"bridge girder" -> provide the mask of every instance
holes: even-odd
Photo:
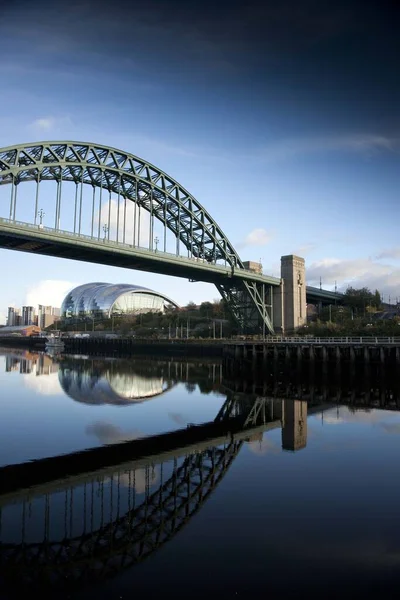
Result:
[[[24,540],[24,524],[22,528],[22,543],[0,543],[0,571],[11,585],[19,585],[31,587],[49,585],[56,588],[67,585],[72,587],[104,577],[109,577],[142,561],[175,536],[199,510],[224,477],[243,445],[244,440],[232,438],[222,445],[212,446],[200,452],[189,453],[179,467],[175,458],[172,473],[164,482],[161,475],[160,485],[154,493],[149,493],[149,466],[146,471],[146,492],[144,501],[135,507],[129,496],[129,510],[116,518],[95,529],[86,528],[86,501],[91,499],[90,515],[94,512],[93,501],[103,505],[103,499],[89,493],[90,482],[84,486],[84,515],[83,531],[81,535],[66,535],[59,540],[53,539],[48,528],[50,520],[50,494],[44,494],[45,522],[45,540],[38,542]],[[270,400],[262,397],[252,399],[229,394],[216,418],[215,423],[239,418],[245,432],[260,423],[266,425],[265,406]],[[118,471],[110,478],[119,485],[121,475],[129,475],[128,490],[135,488],[135,471],[123,472]],[[65,503],[64,524],[72,517],[72,486],[69,503]],[[96,476],[95,480],[103,491],[105,481]],[[23,509],[23,520],[27,512]]]
[[[177,243],[181,241],[191,255],[212,263],[223,261],[232,268],[232,272],[244,269],[243,263],[230,241],[216,222],[199,202],[174,179],[150,163],[134,155],[104,145],[72,141],[50,141],[17,145],[0,149],[0,185],[11,185],[11,193],[9,215],[11,221],[15,219],[17,188],[21,182],[35,182],[38,188],[43,181],[56,181],[57,187],[55,229],[59,228],[61,205],[61,185],[64,181],[76,184],[74,226],[75,226],[79,186],[89,185],[100,190],[100,205],[102,192],[118,195],[118,207],[120,198],[134,203],[135,208],[146,210],[152,219],[156,219],[176,237]],[[236,285],[233,281],[223,286],[216,285],[243,330],[260,331],[263,325],[269,332],[273,332],[272,316],[261,296],[259,283],[248,281]],[[35,205],[35,224],[39,206]],[[92,228],[93,232],[94,213],[92,213]]]

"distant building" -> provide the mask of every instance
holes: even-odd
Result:
[[[11,327],[15,325],[15,308],[13,307],[8,307],[7,326]]]
[[[22,309],[22,320],[21,325],[33,325],[35,320],[35,311],[33,306],[23,306]]]
[[[248,261],[244,261],[243,264],[244,268],[248,270],[258,274],[262,274],[262,266],[261,262]]]
[[[28,337],[34,335],[38,335],[40,332],[40,328],[34,325],[28,325],[26,326],[8,326],[0,328],[0,337],[7,337],[11,336],[24,337]]]
[[[21,315],[19,309],[17,309],[13,307],[8,307],[7,327],[8,326],[18,326],[22,324],[21,319]]]
[[[125,284],[89,283],[77,287],[68,293],[62,304],[61,315],[62,320],[74,318],[109,318],[113,315],[126,316],[149,312],[164,312],[166,305],[178,306],[174,301],[160,293],[140,286]]]
[[[60,313],[60,309],[50,305],[44,306],[46,305],[39,305],[38,310],[38,326],[44,329],[54,324],[59,319]]]

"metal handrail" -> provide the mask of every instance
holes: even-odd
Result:
[[[273,336],[268,336],[263,340],[259,340],[259,342],[264,341],[267,343],[301,344],[350,344],[400,344],[400,336],[357,336],[335,337],[295,337]]]
[[[170,257],[172,259],[177,259],[186,261],[191,264],[194,262],[198,263],[201,262],[206,263],[208,267],[214,268],[218,270],[231,271],[231,267],[215,263],[211,263],[202,258],[179,255],[154,249],[152,250],[148,248],[137,245],[129,244],[122,242],[106,239],[103,237],[93,236],[50,227],[42,225],[33,225],[35,224],[0,217],[0,222],[14,225],[37,231],[38,229],[52,234],[59,234],[74,238],[83,239],[96,242],[103,242],[110,246],[117,247],[128,248],[153,255]],[[254,274],[252,270],[239,267],[235,267],[238,271]],[[258,274],[275,279],[280,279],[272,275],[263,274]]]

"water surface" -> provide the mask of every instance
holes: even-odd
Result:
[[[185,598],[216,594],[224,598],[267,596],[297,597],[305,593],[331,598],[355,588],[359,594],[372,590],[387,598],[399,580],[399,499],[398,457],[400,453],[400,415],[390,394],[386,408],[376,409],[373,401],[363,407],[331,401],[325,393],[325,402],[234,392],[221,365],[205,361],[179,362],[141,358],[123,360],[85,357],[52,358],[23,351],[4,351],[0,357],[0,464],[5,466],[127,441],[133,446],[131,463],[113,467],[106,472],[84,473],[69,480],[61,470],[58,482],[0,495],[2,547],[0,569],[5,597],[18,597],[23,584],[74,598],[129,598],[136,594],[162,594]],[[188,451],[171,438],[170,452],[148,457],[135,454],[135,441],[188,428],[195,424],[210,423],[211,436],[223,421],[236,433],[228,438],[209,437]]]

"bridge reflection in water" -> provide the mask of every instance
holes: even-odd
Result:
[[[282,428],[282,449],[290,451],[302,450],[307,444],[307,417],[342,403],[353,406],[374,406],[377,400],[381,408],[400,409],[397,392],[385,385],[382,393],[375,382],[369,395],[358,389],[342,398],[337,388],[323,381],[317,385],[301,382],[285,384],[271,379],[258,387],[224,377],[220,365],[205,363],[174,363],[170,361],[122,361],[118,363],[119,379],[113,376],[113,362],[102,359],[66,358],[60,361],[59,376],[62,387],[73,399],[81,401],[88,397],[90,402],[136,401],[167,390],[180,381],[199,384],[223,393],[226,398],[214,421],[173,432],[54,458],[0,468],[0,577],[15,589],[50,589],[59,593],[72,590],[103,578],[111,577],[143,560],[173,538],[198,512],[222,480],[244,445],[261,443],[265,431]]]
[[[223,478],[245,443],[261,442],[264,431],[282,427],[283,446],[294,450],[306,445],[307,404],[226,391],[226,400],[213,421],[183,430],[67,456],[0,468],[0,499],[1,519],[0,572],[3,579],[14,588],[22,586],[63,590],[111,576],[141,561],[158,549],[180,531],[200,509]],[[90,366],[86,375],[94,378],[92,361],[82,360],[67,360],[60,365],[60,382],[71,381],[71,367],[75,364],[74,381],[78,381],[77,370],[85,381],[85,366]],[[168,375],[167,384],[189,377],[190,365],[164,362],[156,367]],[[219,365],[192,365],[193,370],[209,372],[221,386]],[[84,472],[92,457],[101,450],[103,455],[94,470]],[[114,448],[117,464],[105,466],[104,457]],[[96,360],[97,376],[101,378],[110,366]],[[145,442],[152,451],[147,455],[142,451]],[[148,371],[154,368],[154,364],[146,366]],[[158,372],[157,383],[163,379]]]

